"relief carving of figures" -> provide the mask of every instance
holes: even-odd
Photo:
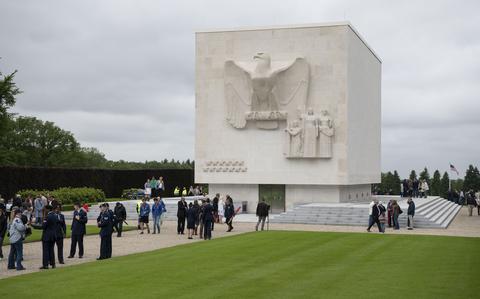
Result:
[[[229,60],[225,62],[224,74],[225,84],[225,93],[227,113],[226,118],[229,124],[238,129],[245,128],[248,120],[254,120],[258,129],[278,129],[278,122],[286,119],[287,114],[294,112],[297,106],[306,104],[309,79],[309,66],[304,58],[297,58],[292,61],[272,61],[268,53],[258,53],[253,56],[253,61],[237,61]]]
[[[329,114],[327,110],[322,110],[318,121],[319,125],[320,139],[319,158],[332,158],[332,139],[334,134],[333,121]]]
[[[307,112],[306,114],[302,114],[301,118],[303,122],[304,136],[303,157],[308,158],[313,158],[317,157],[317,147],[319,136],[319,122],[318,118],[314,113],[313,108],[308,108]]]
[[[302,157],[303,155],[303,129],[302,129],[298,120],[293,120],[289,126],[285,130],[287,134],[287,148],[286,155],[289,157]]]

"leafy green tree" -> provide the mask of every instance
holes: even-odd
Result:
[[[419,179],[422,180],[426,180],[430,187],[431,182],[430,181],[430,176],[427,168],[425,167],[423,171],[419,174]]]
[[[417,174],[416,174],[415,170],[412,170],[409,176],[410,180],[413,180],[417,178]]]
[[[19,89],[14,81],[14,78],[17,71],[15,71],[8,75],[3,75],[0,70],[0,136],[5,134],[9,122],[12,115],[8,111],[8,109],[14,106],[16,102],[16,96],[21,93],[21,90]],[[0,151],[2,151],[1,147]]]
[[[441,191],[441,175],[439,171],[437,170],[434,171],[433,177],[431,181],[430,188],[431,195],[442,196]]]
[[[450,179],[448,173],[445,171],[441,179],[441,183],[439,195],[443,197],[444,198],[448,198],[448,194],[450,183]]]
[[[468,170],[467,168],[466,174],[464,180],[464,185],[463,187],[465,191],[472,190],[476,191],[480,190],[480,173],[477,167],[472,166],[474,165],[469,165]]]

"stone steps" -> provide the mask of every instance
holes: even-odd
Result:
[[[343,204],[310,204],[300,205],[291,210],[276,216],[272,217],[272,223],[295,223],[310,224],[333,225],[345,225],[364,226],[368,225],[368,203],[350,204]],[[462,207],[439,197],[430,197],[426,198],[415,198],[416,210],[414,221],[415,227],[422,228],[447,228],[458,212]],[[408,207],[405,199],[399,199],[397,199],[403,211],[399,218],[400,225],[404,228],[407,224],[407,213]]]

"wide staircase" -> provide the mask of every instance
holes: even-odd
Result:
[[[279,215],[270,217],[272,223],[292,223],[307,224],[364,226],[368,225],[368,203],[312,203],[295,206],[295,208]],[[431,197],[425,198],[414,198],[416,209],[414,220],[414,226],[418,228],[447,228],[461,208],[461,206],[439,197]],[[407,226],[407,212],[408,206],[405,199],[396,198],[403,212],[398,219],[402,228]],[[386,208],[387,201],[393,197],[378,197],[384,204]]]

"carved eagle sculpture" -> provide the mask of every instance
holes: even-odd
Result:
[[[280,61],[272,63],[269,55],[265,53],[258,53],[253,58],[254,62],[236,62],[231,60],[225,61],[225,92],[227,111],[227,121],[235,128],[244,128],[247,122],[246,113],[257,111],[273,112],[286,111],[290,120],[292,112],[297,111],[298,107],[305,107],[307,98],[309,78],[309,69],[308,64],[304,58],[297,58],[292,61]]]

